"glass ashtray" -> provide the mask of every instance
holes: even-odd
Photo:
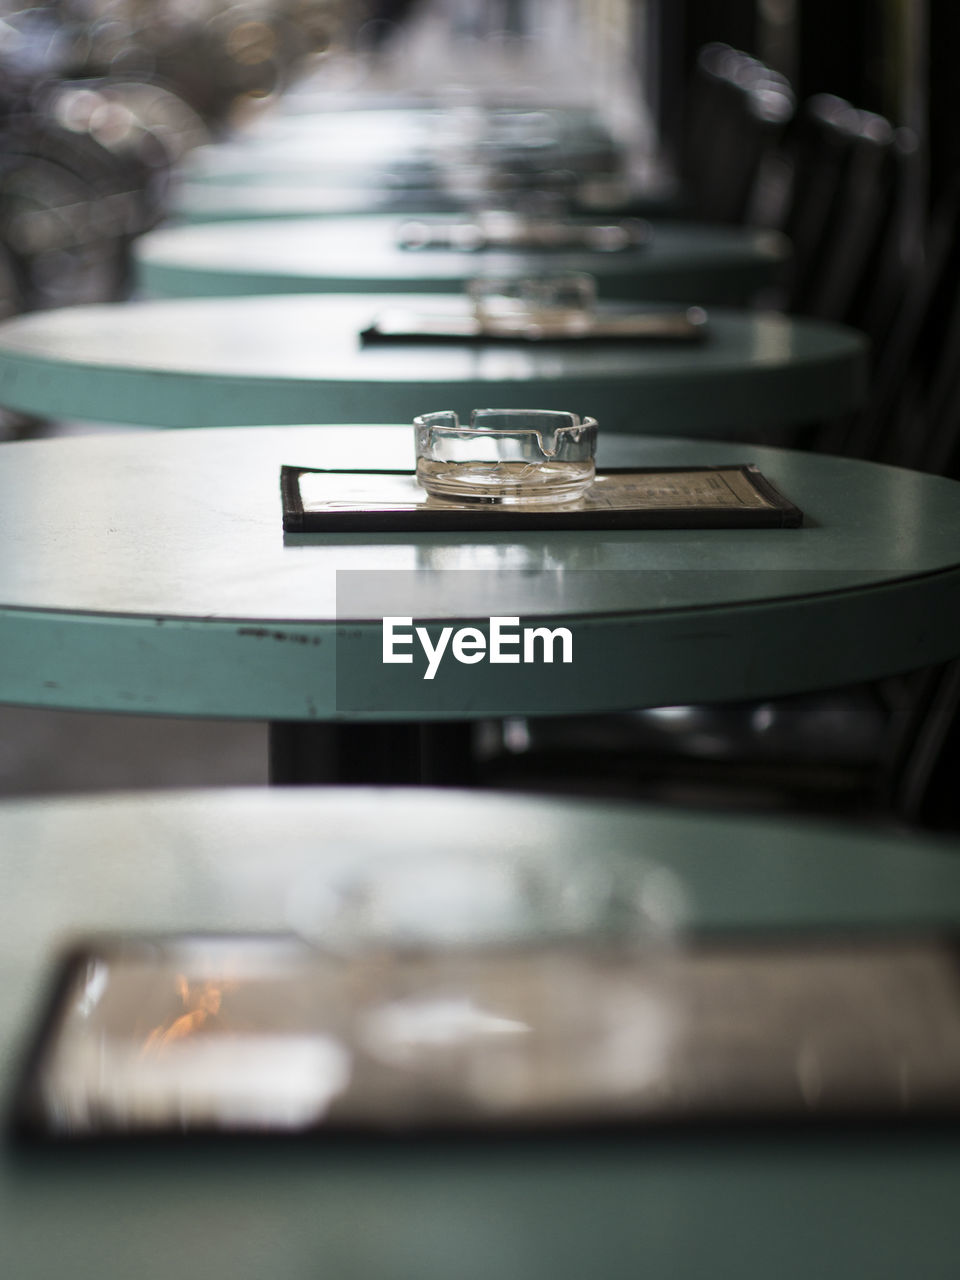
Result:
[[[432,496],[451,500],[516,505],[564,503],[579,499],[594,481],[597,420],[568,412],[531,409],[476,409],[471,412],[469,425],[462,425],[455,411],[439,411],[414,418],[418,483]]]
[[[531,277],[510,280],[492,277],[476,277],[467,282],[466,291],[473,308],[475,317],[484,329],[498,334],[515,332],[522,336],[533,336],[533,330],[547,334],[586,333],[595,322],[597,289],[595,279],[587,273],[569,273],[564,275]]]
[[[485,250],[548,251],[584,251],[603,254],[621,252],[645,247],[652,236],[650,225],[642,219],[628,217],[602,222],[588,222],[521,212],[510,209],[481,209],[467,218],[417,218],[405,220],[397,227],[396,242],[404,250],[441,249],[464,252],[476,252]]]

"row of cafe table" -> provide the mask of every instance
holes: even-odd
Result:
[[[847,330],[735,308],[784,258],[783,242],[742,238],[732,268],[728,240],[690,227],[655,234],[634,278],[604,256],[599,305],[634,296],[660,248],[674,255],[647,297],[710,305],[707,340],[683,350],[479,346],[365,347],[357,335],[372,314],[400,300],[455,310],[468,264],[396,249],[378,217],[340,222],[243,223],[162,230],[136,250],[144,290],[176,296],[22,317],[0,326],[0,403],[34,413],[178,428],[3,444],[0,472],[0,701],[20,705],[269,721],[274,781],[313,781],[331,729],[353,745],[344,781],[429,781],[429,741],[462,751],[463,739],[440,732],[480,718],[594,712],[822,689],[945,661],[960,652],[960,489],[950,480],[774,446],[798,425],[855,407],[864,392],[864,344]],[[707,1267],[786,1276],[951,1275],[956,1248],[957,1141],[946,1132],[575,1135],[425,1142],[395,1136],[355,1142],[133,1145],[67,1153],[4,1148],[0,1253],[18,1275],[46,1275],[69,1254],[76,1275],[160,1275],[184,1264],[226,1276],[299,1275],[316,1266],[372,1277],[474,1275],[703,1275]],[[384,878],[387,910],[412,898],[403,874],[425,876],[416,912],[421,939],[452,942],[430,900],[430,875],[463,864],[461,911],[482,866],[520,879],[529,858],[555,879],[631,874],[671,884],[693,929],[774,931],[955,928],[960,912],[956,843],[780,821],[451,790],[306,788],[6,803],[0,811],[3,863],[0,1032],[7,1089],[63,937],[105,932],[289,930],[303,888],[367,866]],[[802,528],[285,535],[280,524],[279,467],[409,468],[412,413],[525,398],[599,416],[601,465],[660,467],[754,462],[805,514]],[[456,626],[507,614],[576,630],[580,657],[575,667],[446,667],[431,685],[380,663],[380,620],[389,612]],[[534,893],[518,932],[525,944],[550,933],[550,899]],[[283,168],[277,139],[244,145],[272,183]],[[691,262],[696,239],[716,253]]]
[[[681,345],[590,344],[570,350],[553,344],[434,344],[410,346],[365,342],[360,334],[378,317],[403,309],[439,316],[464,317],[470,309],[462,297],[387,293],[356,295],[331,294],[142,300],[118,306],[78,307],[20,317],[0,332],[0,396],[5,404],[29,412],[162,427],[196,427],[306,423],[318,420],[345,423],[407,421],[427,410],[525,402],[572,405],[598,418],[604,434],[707,436],[751,435],[767,443],[780,443],[805,424],[855,408],[863,394],[866,376],[864,339],[850,329],[769,312],[710,307],[706,341]],[[627,312],[627,303],[605,313]]]
[[[282,534],[277,487],[280,466],[410,466],[413,446],[408,426],[328,426],[103,435],[8,445],[0,484],[3,540],[17,551],[2,560],[4,655],[0,694],[6,702],[83,709],[269,720],[283,739],[302,726],[350,720],[366,725],[619,710],[692,701],[720,701],[832,687],[951,658],[960,619],[960,512],[951,481],[811,454],[750,446],[751,459],[806,512],[805,528],[776,535],[760,530],[710,530],[448,534]],[[489,667],[479,688],[472,668],[450,663],[428,684],[417,668],[381,666],[381,618],[408,615],[456,627],[499,612],[575,628],[580,655],[571,669],[548,665]],[[743,445],[623,436],[606,437],[600,459],[614,465],[722,465],[742,461]],[[403,756],[393,762],[400,779],[411,776]]]

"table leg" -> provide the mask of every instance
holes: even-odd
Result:
[[[269,725],[269,768],[273,785],[351,784],[386,785],[468,785],[474,780],[473,727],[470,722],[338,724],[281,721]]]

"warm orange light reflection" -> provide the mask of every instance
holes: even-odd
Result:
[[[207,980],[192,987],[184,974],[177,974],[175,981],[177,993],[187,1012],[176,1016],[169,1024],[162,1023],[151,1030],[143,1044],[142,1054],[150,1053],[191,1035],[205,1026],[209,1019],[216,1016],[220,1011],[224,992],[228,984]]]

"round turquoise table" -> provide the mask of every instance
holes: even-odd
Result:
[[[960,1243],[960,1141],[950,1132],[938,1136],[865,1134],[689,1137],[680,1142],[649,1136],[465,1143],[243,1144],[29,1154],[0,1147],[0,1258],[5,1274],[26,1280],[68,1273],[83,1280],[166,1280],[172,1274],[203,1275],[211,1280],[297,1280],[319,1273],[379,1280],[580,1280],[589,1273],[615,1280],[649,1276],[686,1280],[735,1275],[757,1280],[954,1279]],[[484,795],[338,790],[112,797],[5,804],[0,812],[0,1074],[6,1095],[59,950],[67,939],[104,931],[285,930],[297,892],[347,865],[384,867],[407,855],[496,861],[500,874],[516,860],[619,869],[641,857],[682,889],[693,924],[746,927],[960,924],[960,851],[954,846],[774,822]],[[429,895],[424,894],[423,924],[430,932]],[[535,905],[528,932],[539,930]]]
[[[306,154],[298,154],[301,148],[260,147],[219,144],[200,149],[196,159],[189,159],[177,170],[177,180],[201,186],[241,184],[254,188],[271,185],[294,186],[334,193],[341,189],[357,189],[374,195],[381,190],[402,193],[419,191],[435,195],[446,187],[443,169],[431,157],[402,155],[391,162],[375,155],[337,155],[332,162],[325,164],[311,158],[312,147]]]
[[[537,166],[519,164],[508,156],[491,154],[470,162],[454,153],[447,157],[422,150],[382,155],[362,148],[355,153],[337,146],[331,156],[318,155],[316,144],[287,139],[258,145],[221,144],[198,149],[178,171],[178,181],[216,190],[242,186],[254,190],[269,186],[304,189],[333,195],[342,189],[363,191],[372,199],[379,193],[390,194],[426,211],[434,207],[432,203],[416,205],[421,201],[435,202],[451,192],[481,208],[510,198],[511,194],[535,193],[541,190],[590,191],[594,183],[619,189],[626,178],[611,161],[599,167],[586,156],[563,156]],[[648,201],[648,212],[668,215],[679,206],[664,197],[661,184]],[[602,198],[597,202],[601,209],[607,204]]]
[[[615,172],[619,165],[619,149],[606,126],[591,111],[566,109],[508,110],[403,110],[327,111],[310,116],[269,116],[223,142],[195,149],[184,162],[183,172],[201,181],[240,178],[256,180],[306,174],[323,183],[342,180],[353,174],[381,172],[383,179],[403,184],[420,178],[440,188],[470,165],[505,173],[518,166],[529,175],[560,169],[582,174]]]
[[[176,218],[192,222],[398,212],[443,213],[511,202],[522,195],[517,185],[524,177],[466,164],[463,146],[457,143],[457,116],[435,110],[405,113],[413,120],[402,121],[402,112],[371,110],[351,113],[343,125],[343,112],[327,112],[308,117],[272,114],[226,144],[195,149],[180,172],[169,208]],[[629,215],[669,217],[682,207],[676,185],[662,166],[651,160],[627,174],[583,172],[583,165],[566,164],[563,174],[545,174],[539,185],[572,180],[569,198],[581,212],[606,216]],[[397,159],[413,156],[419,148],[422,186],[410,185],[417,175],[398,169]],[[436,164],[427,165],[425,158],[431,147]],[[292,160],[286,154],[292,144],[297,152]]]
[[[472,190],[464,186],[406,187],[372,182],[351,184],[349,173],[343,177],[343,185],[334,184],[328,171],[321,182],[316,174],[271,175],[269,181],[223,175],[217,180],[179,180],[168,207],[175,221],[194,223],[391,214],[463,214],[471,209],[523,202],[519,193]],[[570,198],[575,210],[584,216],[617,218],[622,216],[669,217],[683,207],[676,191],[666,185],[597,181],[573,191]]]
[[[248,152],[263,152],[268,160],[278,147],[293,147],[297,159],[323,163],[367,157],[388,161],[398,155],[443,153],[452,155],[465,148],[550,155],[570,149],[614,146],[611,131],[594,108],[562,106],[487,107],[434,105],[430,106],[328,110],[309,112],[269,112],[233,131],[225,140],[192,151],[187,164],[200,170],[217,168],[221,158]]]
[[[383,185],[443,187],[443,171],[440,159],[429,146],[429,138],[406,129],[364,130],[361,115],[357,116],[358,126],[332,134],[320,127],[279,136],[223,142],[197,148],[183,161],[179,173],[199,183],[243,180],[256,183],[286,179],[311,182],[324,187],[344,185],[376,186]],[[373,116],[392,113],[369,113]]]
[[[456,213],[464,209],[465,201],[439,188],[388,188],[372,186],[336,187],[290,177],[267,183],[252,183],[245,179],[217,182],[181,181],[177,184],[169,207],[172,217],[178,221],[194,223],[356,215],[382,215],[388,213]]]
[[[229,134],[225,140],[192,150],[186,161],[186,167],[200,171],[217,168],[222,160],[228,164],[231,156],[247,153],[263,153],[267,161],[279,146],[293,146],[299,160],[313,161],[318,167],[344,160],[351,162],[364,158],[388,162],[395,157],[433,150],[439,135],[443,137],[455,128],[457,117],[438,108],[406,108],[332,110],[297,114],[266,113]],[[463,118],[463,128],[470,122],[479,123],[474,116]]]
[[[606,430],[639,434],[769,434],[845,412],[860,403],[866,378],[864,340],[851,329],[769,313],[710,309],[706,341],[675,344],[364,344],[359,335],[378,313],[401,307],[463,314],[465,301],[436,295],[291,296],[176,300],[72,308],[23,316],[0,325],[0,405],[47,415],[147,425],[210,426],[316,421],[369,422],[453,406],[538,405],[594,414]]]
[[[549,252],[410,250],[398,246],[395,239],[403,218],[387,217],[291,219],[278,226],[266,220],[180,227],[155,231],[137,241],[134,250],[140,286],[150,293],[169,296],[231,295],[312,292],[460,292],[468,280],[481,273],[514,279],[540,273],[589,272],[596,277],[601,297],[694,302],[738,302],[772,282],[788,256],[788,242],[778,233],[688,224],[656,223],[651,244],[620,252]]]
[[[754,463],[807,517],[804,528],[506,533],[282,534],[279,467],[372,468],[412,465],[411,428],[331,426],[137,433],[0,445],[0,701],[25,705],[267,720],[275,726],[325,723],[402,726],[518,715],[570,714],[773,695],[866,680],[946,660],[960,653],[960,485],[941,478],[855,461],[753,446],[613,436],[601,440],[600,464],[651,467]],[[422,638],[411,664],[384,663],[384,617],[410,618],[434,647],[443,629],[475,625],[486,638],[492,616],[570,631],[571,663],[471,664],[444,660],[429,680]],[[274,775],[290,777],[282,751],[277,747]]]

